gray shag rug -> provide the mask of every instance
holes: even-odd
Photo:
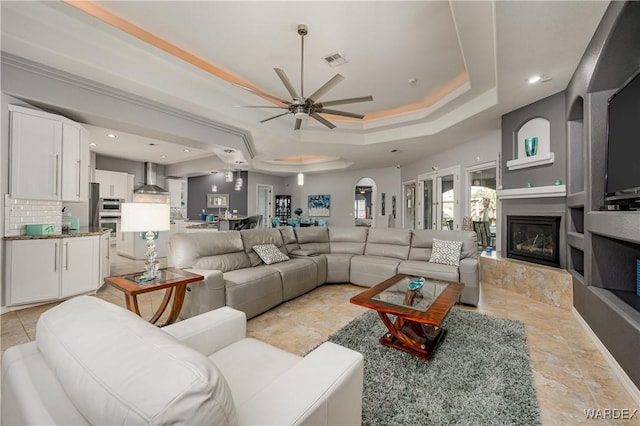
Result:
[[[446,321],[447,334],[431,361],[427,362],[402,351],[381,345],[377,340],[387,331],[375,311],[370,311],[353,320],[327,340],[363,353],[364,360],[363,425],[430,425],[453,424],[476,425],[530,425],[541,424],[540,414],[532,377],[525,326],[519,322],[453,308]]]

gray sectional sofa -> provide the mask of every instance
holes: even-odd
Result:
[[[204,282],[191,284],[187,293],[181,315],[186,318],[226,305],[245,312],[248,318],[252,318],[284,302],[297,297],[323,284],[336,283],[350,283],[367,287],[371,287],[398,273],[427,277],[437,279],[462,282],[466,285],[460,302],[476,306],[479,300],[479,256],[476,233],[464,231],[412,230],[390,228],[338,227],[311,227],[301,228],[282,227],[275,229],[258,229],[209,233],[174,234],[169,243],[169,265],[203,275]],[[459,266],[455,266],[429,262],[434,238],[462,242]],[[291,259],[266,265],[253,250],[254,245],[273,244]]]

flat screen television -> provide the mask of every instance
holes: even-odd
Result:
[[[609,204],[616,204],[638,208],[640,201],[640,69],[608,100],[607,141],[605,184],[605,198]]]

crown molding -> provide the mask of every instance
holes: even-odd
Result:
[[[252,160],[255,156],[255,151],[250,133],[240,129],[168,106],[109,86],[32,61],[1,50],[0,55],[0,63],[4,66],[10,66],[15,68],[87,90],[141,107],[153,110],[233,135],[241,138],[245,148]]]

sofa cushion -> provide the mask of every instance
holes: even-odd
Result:
[[[275,245],[271,244],[265,244],[263,245],[256,245],[252,247],[253,249],[258,255],[263,262],[268,265],[289,260],[291,259],[286,255],[279,250]]]
[[[225,293],[226,305],[245,312],[248,319],[260,314],[283,302],[283,294],[281,277],[280,272],[268,265],[264,265],[232,271],[224,273]]]
[[[351,260],[354,254],[338,253],[325,254],[327,261],[327,270],[326,283],[350,283],[350,274]]]
[[[295,258],[288,261],[274,264],[269,266],[278,271],[281,276],[283,301],[287,301],[303,294],[313,289],[317,286],[317,271],[318,267],[314,261],[306,258]]]
[[[330,245],[331,253],[344,253],[358,255],[363,255],[367,238],[367,234],[368,228],[348,227],[331,227],[329,230]]]
[[[255,245],[273,244],[285,254],[286,254],[286,249],[284,246],[284,242],[280,230],[273,228],[261,229],[243,230],[239,232],[244,246],[244,250],[247,255],[248,256],[252,266],[257,266],[263,263],[261,259],[253,249]]]
[[[169,243],[170,251],[171,264],[178,268],[193,268],[198,260],[203,257],[223,255],[234,253],[244,253],[244,247],[241,237],[238,232],[232,231],[215,232],[215,236],[208,232],[186,233],[177,233],[172,236]],[[240,256],[236,256],[233,261],[227,260],[220,261],[226,263],[244,262],[247,265],[241,267],[249,267],[248,259],[242,260]],[[216,267],[207,269],[221,269]]]
[[[440,280],[459,282],[460,280],[459,268],[450,265],[446,265],[421,261],[416,261],[409,260],[403,261],[398,265],[397,273],[401,274],[405,274],[413,276],[420,276]]]
[[[364,254],[368,256],[374,256],[394,258],[404,260],[408,259],[411,237],[411,231],[407,229],[383,228],[373,228],[368,230],[368,235]]]
[[[455,266],[459,265],[462,242],[458,241],[441,240],[434,237],[431,256],[429,260],[430,263],[436,263]]]
[[[354,284],[370,287],[376,285],[393,276],[397,273],[397,266],[402,261],[388,257],[368,256],[354,256],[351,258],[350,273],[350,282]]]
[[[197,260],[193,266],[193,269],[218,270],[224,272],[230,271],[238,269],[247,268],[251,266],[249,259],[243,250],[242,252],[229,253],[220,255],[208,256],[202,257]]]
[[[129,311],[94,297],[82,296],[67,301],[41,315],[37,325],[37,339],[38,347],[50,368],[54,371],[65,392],[78,410],[92,424],[232,424],[236,422],[236,413],[231,393],[225,380],[213,363],[202,354],[184,345],[173,337]]]
[[[284,244],[288,253],[290,253],[295,250],[300,249],[300,247],[292,227],[290,226],[282,226],[278,228],[282,236]]]
[[[308,249],[314,250],[318,253],[330,253],[329,234],[327,227],[302,227],[294,229],[296,237],[301,249],[310,250]]]
[[[411,249],[409,255],[409,260],[417,260],[428,261],[431,256],[432,245],[434,238],[453,241],[462,241],[463,243],[460,255],[460,259],[469,258],[473,258],[477,259],[479,255],[477,243],[477,234],[472,231],[435,230],[434,230],[412,230]]]

